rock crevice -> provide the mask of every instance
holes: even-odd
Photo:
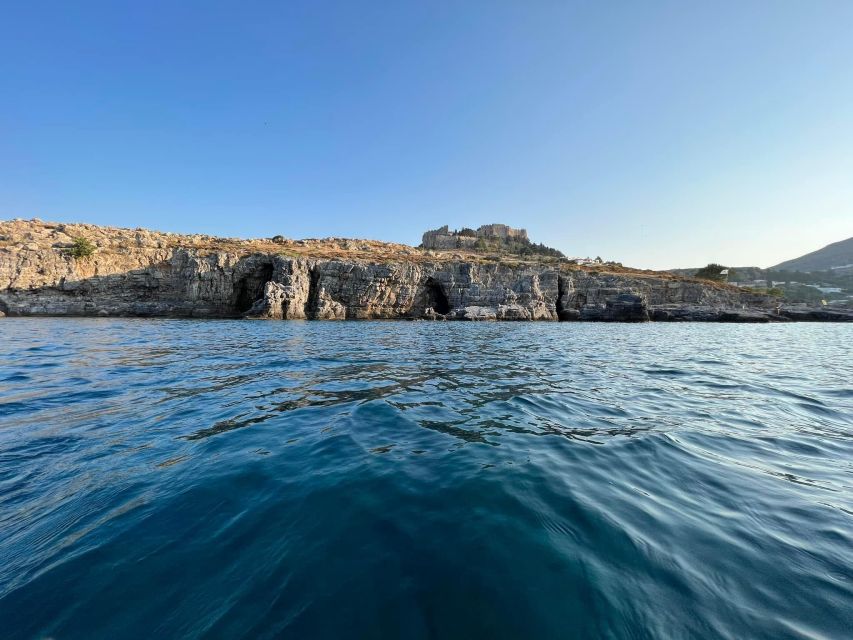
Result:
[[[0,281],[0,313],[10,316],[64,315],[75,316],[238,317],[287,320],[408,319],[641,322],[651,320],[751,321],[830,320],[848,319],[840,312],[778,309],[778,301],[731,287],[655,273],[596,271],[553,261],[489,261],[420,255],[416,258],[375,259],[280,254],[279,250],[259,251],[203,249],[191,243],[193,237],[115,230],[82,225],[101,234],[99,248],[91,258],[75,259],[64,249],[71,237],[64,225],[17,221],[0,224]]]

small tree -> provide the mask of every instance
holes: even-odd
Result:
[[[73,239],[72,247],[68,250],[70,255],[77,259],[82,258],[87,258],[94,254],[96,249],[96,245],[87,239],[82,237],[77,237]]]
[[[722,271],[726,270],[725,266],[715,263],[711,263],[698,271],[694,276],[698,278],[720,282],[724,281],[726,278]]]

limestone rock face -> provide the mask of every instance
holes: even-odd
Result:
[[[652,320],[674,322],[684,321],[703,322],[754,323],[784,322],[789,320],[784,317],[765,309],[718,307],[687,304],[683,305],[671,304],[658,306],[651,311],[650,316]]]
[[[91,225],[66,225],[27,221],[0,222],[0,313],[9,316],[54,315],[85,316],[237,317],[272,319],[429,319],[539,321],[574,320],[636,322],[651,320],[775,321],[789,319],[822,319],[805,313],[771,313],[775,302],[737,289],[655,274],[598,272],[555,262],[503,262],[432,258],[423,253],[371,259],[349,257],[343,241],[333,241],[334,256],[282,255],[283,248],[319,246],[320,240],[290,245],[168,234],[137,230],[110,229]],[[67,248],[82,234],[97,244],[98,250],[89,258],[73,258]],[[372,251],[370,241],[359,241],[355,251]]]
[[[310,275],[308,261],[299,259],[287,259],[277,256],[272,258],[273,269],[269,280],[264,284],[263,295],[255,301],[245,315],[250,318],[277,319],[306,319],[308,315],[308,308],[310,289]]]
[[[603,302],[585,303],[578,311],[577,317],[571,319],[590,321],[629,322],[644,322],[650,320],[647,301],[646,297],[630,292],[620,292],[616,291],[606,296]]]
[[[779,308],[779,314],[788,319],[796,321],[822,321],[853,322],[853,310],[836,308],[819,308],[799,306],[788,306]]]
[[[270,281],[265,283],[263,297],[257,300],[245,315],[246,318],[261,319],[276,319],[280,320],[285,319],[285,315],[284,308],[287,303],[288,292],[286,287],[282,284]]]
[[[405,263],[389,263],[373,264],[339,260],[315,261],[312,267],[312,281],[315,292],[314,317],[321,319],[338,319],[405,318],[422,315],[427,306],[416,306],[416,300],[424,285],[424,272],[421,265]]]

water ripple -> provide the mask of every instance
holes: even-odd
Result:
[[[843,638],[853,626],[853,327],[841,325],[655,325],[270,322],[4,319],[0,324],[0,624],[6,638],[396,637]]]

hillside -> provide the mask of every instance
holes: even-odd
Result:
[[[0,316],[56,315],[71,316],[242,317],[289,319],[395,319],[641,321],[645,320],[780,321],[790,318],[778,312],[776,300],[727,285],[666,274],[628,269],[616,264],[581,265],[556,256],[524,256],[456,249],[448,251],[425,250],[403,245],[352,239],[294,240],[279,236],[255,239],[222,238],[206,235],[182,235],[152,231],[17,219],[0,223]]]
[[[46,222],[36,218],[28,220],[18,218],[10,220],[0,220],[0,256],[5,251],[39,252],[60,257],[66,254],[75,238],[82,237],[92,242],[96,249],[94,262],[83,264],[94,265],[98,260],[132,263],[138,253],[146,255],[138,260],[144,262],[150,252],[168,253],[176,249],[188,249],[203,255],[222,252],[242,256],[258,253],[267,253],[296,258],[411,263],[458,261],[473,263],[498,263],[511,266],[521,264],[550,265],[557,269],[629,275],[644,278],[696,281],[661,272],[627,267],[617,263],[604,263],[592,266],[577,265],[573,261],[553,255],[524,253],[511,254],[503,246],[493,251],[467,247],[447,249],[425,249],[402,244],[374,240],[331,237],[316,239],[294,239],[282,236],[249,239],[220,237],[207,234],[182,234],[138,228],[122,228],[83,223]],[[702,281],[704,285],[721,287],[715,283]]]
[[[820,249],[797,258],[786,261],[771,267],[770,270],[779,271],[800,271],[804,272],[823,271],[839,267],[853,267],[853,237],[830,244]]]

